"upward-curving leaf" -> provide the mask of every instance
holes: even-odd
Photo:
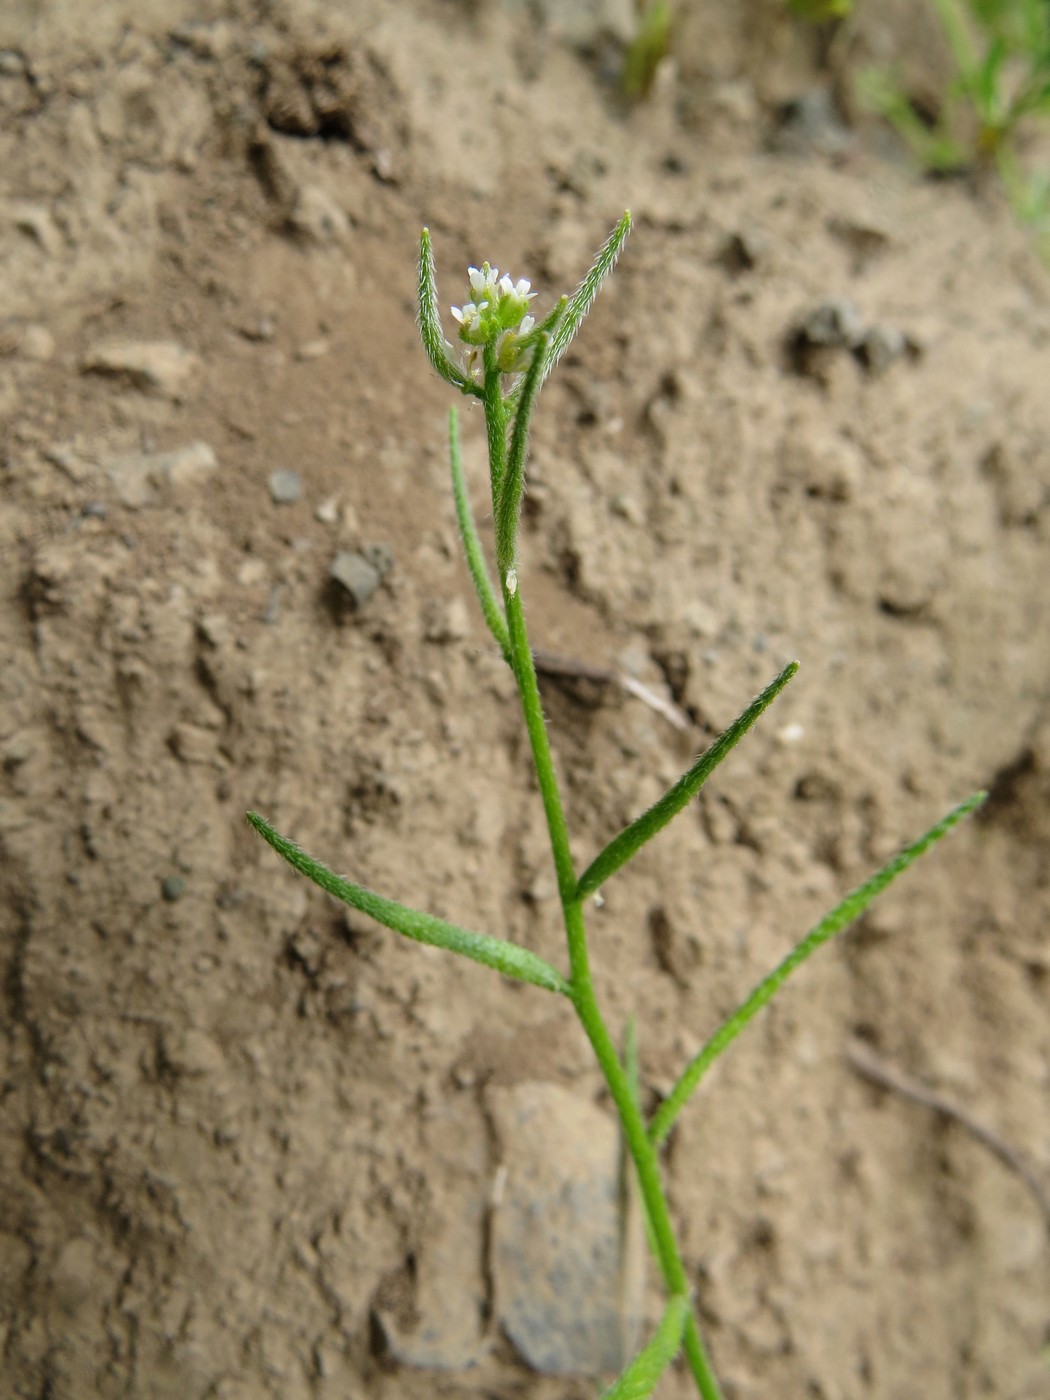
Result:
[[[331,895],[395,931],[418,942],[447,949],[511,977],[567,996],[571,995],[570,983],[555,968],[530,951],[510,942],[467,930],[378,895],[337,875],[327,867],[306,854],[296,843],[281,835],[256,812],[247,812],[247,821],[290,865]]]
[[[689,1314],[689,1299],[683,1294],[676,1294],[669,1299],[660,1323],[649,1342],[625,1369],[613,1385],[602,1392],[600,1400],[646,1400],[651,1395],[662,1375],[681,1349],[683,1334]]]
[[[423,345],[432,366],[441,377],[465,394],[480,395],[479,387],[450,359],[449,352],[450,346],[443,333],[438,305],[436,275],[429,230],[425,228],[421,231],[418,268],[418,323]]]
[[[679,1112],[698,1086],[705,1072],[751,1020],[772,998],[791,974],[820,947],[860,917],[881,892],[933,845],[985,801],[987,793],[978,792],[957,806],[917,840],[903,850],[867,881],[852,892],[811,930],[712,1035],[689,1064],[649,1124],[649,1136],[656,1145],[665,1140]]]
[[[710,775],[798,671],[799,663],[792,660],[779,675],[714,742],[660,799],[619,833],[584,871],[577,884],[577,898],[583,899],[596,890],[684,808]]]
[[[632,226],[631,211],[626,211],[597,255],[592,266],[571,298],[564,314],[555,328],[543,372],[543,380],[547,378],[575,336],[583,320],[606,278],[613,269]]]

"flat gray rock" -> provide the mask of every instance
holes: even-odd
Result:
[[[643,1256],[636,1208],[623,1209],[619,1132],[614,1120],[591,1103],[551,1083],[529,1083],[490,1092],[488,1100],[507,1174],[502,1200],[494,1213],[492,1232],[492,1271],[497,1316],[505,1332],[529,1366],[540,1373],[562,1375],[604,1375],[619,1371],[632,1353],[640,1322],[643,1279]]]

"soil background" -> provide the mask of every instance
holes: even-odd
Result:
[[[1010,1142],[1050,1190],[1050,815],[1050,280],[990,184],[923,183],[849,100],[851,73],[894,52],[934,91],[944,59],[915,5],[865,7],[838,38],[794,28],[773,2],[691,6],[648,102],[628,109],[613,82],[627,16],[612,8],[453,3],[8,3],[0,14],[0,956],[0,1394],[38,1399],[466,1396],[542,1400],[595,1395],[595,1376],[540,1374],[507,1330],[508,1275],[493,1263],[503,1194],[521,1187],[512,1110],[524,1089],[569,1106],[544,1153],[571,1168],[610,1109],[567,1005],[349,916],[283,867],[243,822],[253,807],[323,860],[380,892],[525,944],[563,966],[555,886],[509,675],[484,630],[457,547],[444,443],[451,391],[428,370],[413,324],[418,229],[432,228],[443,305],[466,300],[465,266],[486,259],[540,289],[539,308],[573,286],[625,206],[637,223],[619,267],[540,404],[531,459],[520,580],[536,648],[647,685],[664,711],[608,681],[549,675],[542,683],[579,863],[654,798],[793,656],[802,672],[684,815],[608,886],[590,921],[598,991],[617,1034],[637,1015],[643,1093],[650,1108],[717,1022],[839,896],[978,786],[992,799],[851,932],[812,961],[727,1057],[675,1129],[666,1166],[687,1265],[726,1396],[951,1400],[1050,1397],[1048,1222],[1024,1181],[957,1123],[861,1079],[846,1053],[857,1039]],[[379,564],[380,586],[356,606],[330,571],[341,551]],[[486,527],[483,425],[464,414],[465,455],[479,518]],[[586,1315],[592,1299],[558,1279],[559,1302]],[[641,1311],[651,1326],[661,1303],[651,1268]],[[690,1395],[686,1374],[672,1369],[657,1394]]]

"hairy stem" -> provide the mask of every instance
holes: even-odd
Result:
[[[526,630],[520,592],[511,592],[502,578],[512,661],[547,822],[569,949],[572,999],[581,1023],[592,1046],[618,1112],[628,1148],[631,1154],[657,1249],[657,1260],[669,1295],[688,1293],[688,1281],[672,1226],[657,1155],[625,1069],[597,1003],[590,970],[582,902],[576,895],[576,882],[565,817],[550,747],[533,659]],[[684,1348],[701,1400],[721,1400],[721,1393],[705,1351],[695,1318],[691,1316],[685,1328]]]

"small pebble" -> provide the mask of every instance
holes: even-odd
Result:
[[[269,479],[269,488],[273,501],[278,504],[294,504],[302,498],[303,492],[302,480],[297,472],[287,469],[278,469],[273,472]]]
[[[295,359],[301,362],[306,362],[320,358],[328,354],[330,347],[329,341],[323,338],[319,338],[300,345],[295,351]]]
[[[896,359],[903,355],[907,347],[905,334],[896,327],[880,324],[876,324],[868,329],[859,348],[858,353],[866,368],[876,374],[881,373]]]
[[[857,348],[863,341],[866,329],[860,311],[852,301],[844,298],[830,298],[817,306],[806,315],[799,328],[799,338],[809,346]]]
[[[375,593],[381,581],[381,572],[364,555],[353,551],[339,551],[330,568],[330,577],[348,596],[355,610],[363,607]]]
[[[185,892],[186,882],[180,875],[168,875],[161,881],[161,893],[166,902],[174,903],[180,899]]]
[[[320,503],[315,510],[315,519],[320,523],[328,525],[334,525],[339,521],[338,496],[332,496]]]

